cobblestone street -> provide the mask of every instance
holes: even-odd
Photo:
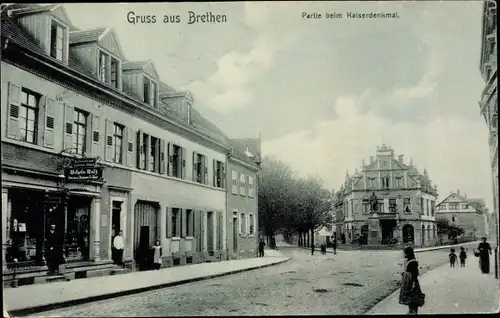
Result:
[[[45,316],[149,316],[214,315],[271,315],[336,314],[362,314],[376,303],[394,291],[399,280],[403,254],[399,251],[341,251],[336,255],[330,254],[322,255],[318,252],[312,257],[309,251],[296,249],[281,249],[284,255],[292,257],[290,261],[280,265],[209,280],[122,297],[50,311],[39,314]],[[422,273],[446,262],[448,254],[446,250],[437,250],[417,254]]]

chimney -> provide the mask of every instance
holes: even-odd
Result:
[[[404,155],[399,155],[399,161],[402,165],[404,162]]]
[[[372,156],[370,156],[370,163],[371,165],[374,161],[374,157]]]
[[[456,193],[458,194],[456,195],[460,195],[460,191],[458,189]]]

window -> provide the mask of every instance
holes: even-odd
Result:
[[[65,29],[55,21],[51,21],[51,36],[50,41],[51,39],[50,48],[50,56],[58,60],[63,61],[64,38]]]
[[[155,82],[151,82],[152,92],[150,99],[150,105],[154,106],[154,108],[157,108],[157,84]]]
[[[151,96],[150,89],[151,91],[151,82],[149,78],[145,77],[143,77],[143,101],[148,104],[151,104],[150,98]]]
[[[374,188],[375,184],[375,179],[373,178],[368,178],[368,187],[370,188]]]
[[[426,213],[429,217],[430,213],[430,203],[428,199],[426,199]]]
[[[200,154],[196,154],[196,170],[197,174],[196,178],[196,182],[201,183],[205,183],[204,177],[205,178],[204,164],[205,160],[205,156],[204,156]]]
[[[242,213],[240,215],[240,234],[246,234],[246,220],[245,215],[246,214]]]
[[[238,175],[237,171],[233,170],[232,171],[232,192],[233,194],[237,194],[238,192]]]
[[[150,146],[149,165],[149,170],[153,172],[156,172],[156,165],[158,161],[157,154],[157,147],[158,139],[154,137],[151,136],[150,139]]]
[[[189,209],[187,209],[186,212],[186,227],[187,225],[186,234],[189,237],[193,237],[194,235],[194,215],[193,210]]]
[[[103,82],[108,83],[108,71],[109,55],[101,51],[100,50],[99,65],[99,79]]]
[[[180,237],[180,227],[178,226],[178,222],[180,222],[179,216],[180,212],[178,208],[173,208],[172,211],[171,221],[172,223],[171,232],[172,230],[171,235],[173,237]]]
[[[411,213],[411,199],[409,198],[404,198],[403,206],[405,214],[406,213]]]
[[[180,178],[182,175],[182,150],[180,146],[174,145],[172,147],[172,159],[171,157],[172,163],[171,161],[172,167],[172,176]]]
[[[455,218],[456,217],[452,216],[452,222],[455,222]]]
[[[143,170],[147,170],[147,168],[146,155],[149,148],[149,135],[145,134],[143,134],[143,148],[141,152],[141,167]]]
[[[378,212],[381,213],[385,213],[385,210],[384,201],[385,200],[382,199],[378,200]]]
[[[253,178],[250,176],[248,176],[248,196],[253,198],[254,197],[254,193]]]
[[[115,123],[114,126],[113,140],[114,144],[113,152],[113,161],[116,163],[120,163],[120,165],[123,161],[122,155],[123,139],[123,131],[124,129],[122,125]]]
[[[382,188],[389,188],[389,177],[382,177]]]
[[[252,235],[254,234],[254,225],[255,219],[254,221],[254,216],[253,214],[249,214],[249,234]]]
[[[21,92],[21,105],[19,111],[19,126],[21,134],[21,140],[31,143],[36,144],[37,142],[38,111],[39,101],[39,96],[23,88]]]
[[[223,188],[223,162],[217,161],[215,161],[214,180],[214,186],[219,188]]]
[[[362,202],[363,214],[369,214],[370,210],[369,199],[363,199]]]
[[[114,88],[118,88],[118,63],[120,62],[112,57],[110,67],[111,65],[111,77],[110,75],[111,84]]]
[[[451,203],[450,206],[450,210],[458,210],[458,203]]]
[[[397,188],[401,188],[402,186],[402,177],[397,177],[396,180],[396,186]]]
[[[73,147],[77,154],[84,154],[85,150],[86,150],[85,145],[86,138],[87,118],[87,113],[77,109],[74,109],[73,114],[74,117],[73,122]]]
[[[395,198],[391,198],[393,199],[389,199],[389,212],[392,213],[397,213],[397,202]]]
[[[246,195],[246,185],[245,174],[241,173],[240,176],[240,195]]]
[[[431,201],[431,216],[435,216],[435,201]]]

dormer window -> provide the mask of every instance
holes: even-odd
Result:
[[[57,21],[52,20],[51,23],[51,35],[50,42],[51,40],[50,47],[50,56],[58,60],[63,61],[64,56],[63,52],[64,48],[64,40],[65,28],[56,22]]]
[[[151,99],[150,101],[151,96],[150,92],[151,88],[151,82],[148,77],[144,77],[144,81],[143,96],[143,102],[150,104],[151,104]]]
[[[99,79],[103,82],[108,84],[115,88],[119,88],[119,60],[100,50],[99,55],[99,64],[98,68],[99,72]]]

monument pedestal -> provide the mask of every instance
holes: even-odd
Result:
[[[379,219],[376,213],[368,217],[368,244],[371,245],[375,245],[380,244],[381,236],[381,232]]]

